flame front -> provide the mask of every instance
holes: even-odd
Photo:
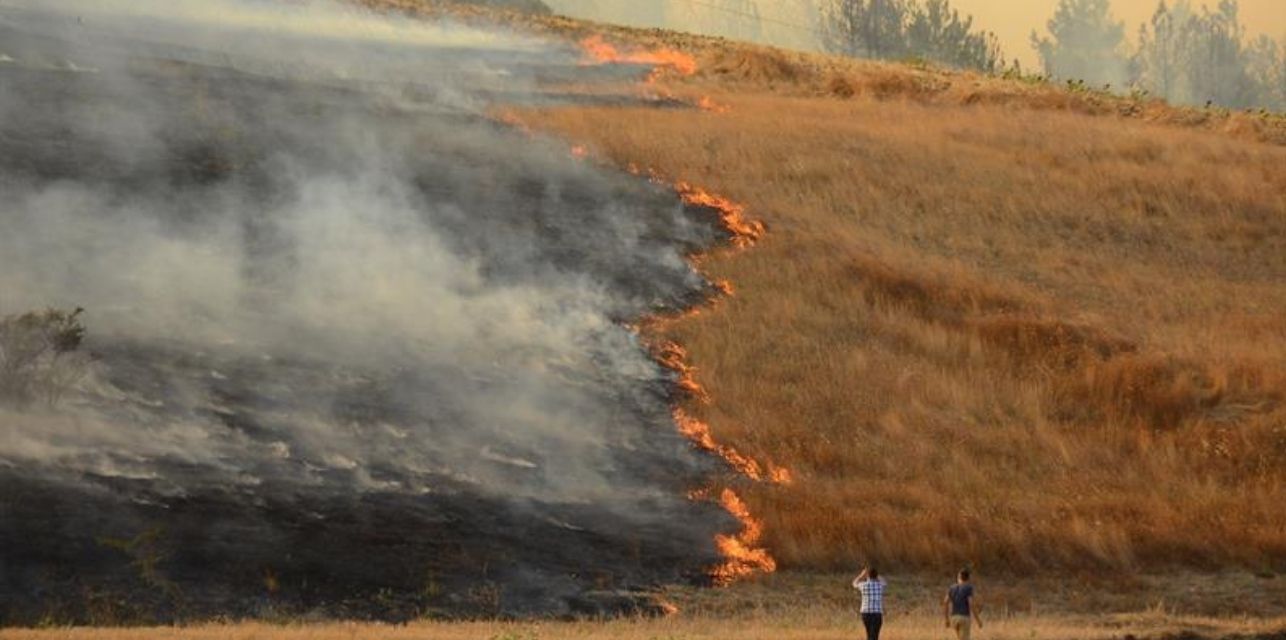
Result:
[[[745,215],[745,207],[725,197],[713,194],[689,183],[681,181],[674,185],[683,201],[688,204],[710,208],[719,212],[723,226],[732,234],[732,243],[739,248],[745,248],[753,245],[763,237],[766,229],[761,222],[747,219]]]
[[[660,49],[648,51],[623,51],[607,41],[600,35],[595,34],[584,39],[579,43],[590,62],[598,64],[637,64],[652,65],[656,68],[648,78],[649,82],[655,82],[666,69],[672,70],[683,76],[690,76],[696,73],[698,66],[695,59],[691,55],[671,49]]]
[[[731,488],[723,488],[716,499],[708,488],[691,492],[690,497],[695,500],[716,500],[742,525],[738,534],[716,534],[715,545],[725,561],[709,570],[715,585],[724,586],[759,572],[769,573],[776,570],[776,563],[766,548],[758,547],[763,531],[763,524],[752,516],[747,506]],[[646,177],[655,183],[671,186],[686,205],[709,208],[718,213],[721,225],[730,235],[730,243],[737,249],[749,248],[763,238],[766,230],[761,222],[748,219],[743,205],[684,181],[672,182],[657,172],[631,163],[626,167],[630,173]],[[696,447],[719,457],[740,475],[752,481],[789,485],[793,481],[789,471],[770,462],[760,462],[716,441],[708,424],[675,407],[672,415],[678,431]],[[687,363],[688,353],[680,344],[660,338],[666,326],[678,320],[701,314],[701,309],[695,307],[677,314],[646,318],[633,328],[649,345],[657,363],[677,374],[676,386],[689,397],[703,404],[711,402],[710,395],[696,379],[696,369]],[[581,45],[588,58],[595,63],[634,63],[656,65],[648,81],[655,81],[663,70],[671,69],[685,76],[695,73],[697,66],[692,56],[671,50],[623,52],[596,35],[582,40]],[[729,110],[706,97],[696,104],[704,110],[724,113]],[[723,296],[735,295],[732,282],[718,280],[712,284]],[[503,113],[499,119],[527,131],[525,122]],[[570,149],[571,156],[584,159],[590,154],[585,146],[576,145]],[[696,267],[701,262],[702,255],[691,255],[688,260]]]
[[[763,525],[752,516],[744,503],[732,489],[724,488],[717,499],[721,506],[741,523],[741,531],[734,535],[720,534],[715,537],[716,547],[726,561],[711,569],[710,575],[715,585],[724,586],[759,572],[770,573],[776,570],[776,562],[766,549],[756,546],[762,535]],[[716,441],[708,424],[677,407],[672,412],[678,431],[697,447],[719,457],[742,476],[756,482],[788,484],[793,480],[789,471],[770,462],[760,462]],[[679,375],[676,385],[691,397],[702,403],[710,403],[710,395],[696,379],[696,369],[687,362],[688,352],[676,342],[656,338],[669,323],[701,313],[698,307],[674,316],[649,318],[639,328],[642,335],[649,336],[655,361]],[[752,246],[766,233],[763,224],[746,218],[744,205],[681,181],[672,185],[685,204],[706,207],[719,212],[721,224],[730,233],[733,246],[740,249]],[[646,175],[655,183],[666,184],[666,180],[654,171],[644,171],[633,165],[628,169],[634,174]],[[724,279],[712,283],[724,296],[734,295],[733,285]],[[692,499],[711,499],[710,490],[706,489],[691,493]],[[689,256],[695,266],[702,256]]]
[[[679,431],[699,448],[717,455],[744,476],[756,481],[763,481],[769,477],[764,471],[762,466],[755,460],[738,452],[731,447],[717,443],[714,438],[708,425],[704,422],[694,418],[681,409],[675,408],[672,413]]]
[[[731,107],[717,102],[708,96],[703,96],[697,101],[696,105],[700,110],[720,114],[730,113]]]
[[[516,113],[508,109],[501,109],[491,112],[492,119],[499,123],[503,124],[510,127],[526,137],[534,137],[535,133],[527,123]]]
[[[709,394],[695,378],[695,369],[686,363],[687,353],[683,347],[672,341],[661,341],[653,347],[652,352],[653,357],[658,363],[679,375],[676,385],[687,394],[703,403],[708,403],[710,399]],[[682,424],[679,430],[683,430]]]
[[[757,546],[763,533],[762,523],[753,517],[748,508],[738,495],[732,489],[726,488],[719,493],[718,501],[725,510],[741,523],[741,531],[735,535],[718,534],[715,538],[716,547],[726,560],[711,570],[710,574],[715,586],[726,586],[740,579],[748,577],[758,572],[771,573],[777,569],[776,563],[766,549]],[[711,500],[708,489],[694,492],[689,496],[695,500]]]

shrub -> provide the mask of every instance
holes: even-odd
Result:
[[[78,308],[70,312],[51,308],[41,311],[11,315],[0,318],[0,403],[21,408],[40,400],[52,406],[88,372],[89,357],[79,351],[85,335],[85,328],[81,320],[83,309]]]

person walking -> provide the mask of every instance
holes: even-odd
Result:
[[[884,603],[885,583],[876,568],[868,566],[853,580],[852,586],[861,593],[861,604],[860,613],[868,640],[879,640],[884,616]]]
[[[946,627],[954,630],[958,640],[970,640],[971,636],[972,623],[976,623],[980,631],[983,626],[980,616],[981,606],[974,586],[970,581],[970,570],[962,569],[958,574],[956,583],[949,588],[943,599],[943,608]]]

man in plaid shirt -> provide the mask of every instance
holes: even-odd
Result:
[[[878,640],[883,623],[885,582],[880,576],[876,568],[867,566],[852,582],[854,588],[860,591],[862,599],[860,613],[866,632],[868,640]]]

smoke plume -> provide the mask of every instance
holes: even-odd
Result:
[[[57,406],[0,409],[0,623],[49,616],[95,621],[308,609],[341,616],[594,612],[590,587],[616,589],[699,577],[717,558],[711,539],[734,524],[714,506],[686,501],[685,490],[718,467],[677,434],[668,408],[674,381],[648,357],[624,322],[699,301],[710,289],[681,257],[719,239],[714,223],[653,186],[575,160],[556,144],[497,126],[484,115],[497,100],[540,100],[546,78],[589,75],[566,48],[520,36],[377,16],[326,5],[251,2],[43,2],[0,1],[0,315],[47,307],[85,307],[92,373]]]

